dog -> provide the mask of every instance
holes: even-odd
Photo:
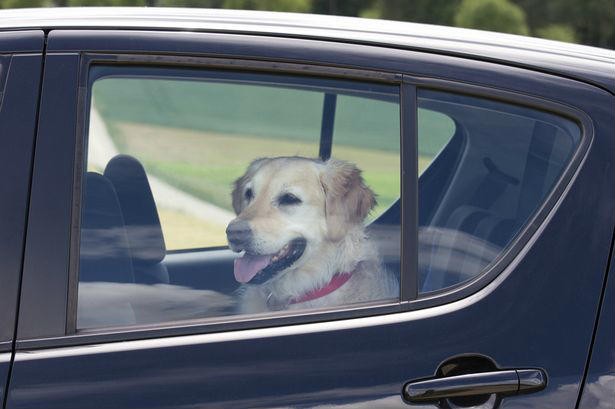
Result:
[[[235,181],[232,193],[232,205],[237,216],[228,225],[226,232],[230,250],[245,253],[234,261],[234,278],[243,285],[239,289],[239,312],[245,314],[281,310],[331,307],[378,300],[399,299],[398,279],[384,269],[375,246],[368,238],[364,226],[364,220],[376,203],[375,195],[365,183],[357,166],[346,161],[331,159],[325,161],[302,157],[276,157],[255,159],[249,166],[245,174]]]

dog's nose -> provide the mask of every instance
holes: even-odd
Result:
[[[247,244],[250,240],[252,236],[252,231],[248,222],[240,219],[236,219],[229,224],[226,230],[227,238],[230,244],[237,246],[241,246]]]

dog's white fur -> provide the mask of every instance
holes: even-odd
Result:
[[[375,204],[374,194],[365,184],[358,168],[349,162],[331,159],[325,162],[301,157],[260,158],[251,164],[244,175],[236,181],[232,196],[237,218],[248,222],[254,235],[249,251],[260,254],[275,254],[293,239],[303,237],[307,243],[303,255],[292,265],[265,283],[258,285],[242,285],[240,292],[240,313],[255,313],[279,309],[321,308],[376,300],[395,299],[399,296],[399,286],[396,277],[384,270],[378,256],[376,248],[368,238],[364,229],[364,219]],[[290,300],[297,299],[309,292],[326,285],[339,272],[352,272],[351,278],[335,291],[314,300],[292,304]],[[301,203],[293,205],[281,205],[276,201],[283,193],[290,193],[299,198]],[[246,195],[247,189],[252,194]]]

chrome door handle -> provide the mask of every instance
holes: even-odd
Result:
[[[541,390],[546,386],[546,374],[540,369],[515,369],[509,370],[476,373],[408,382],[403,389],[404,399],[409,403],[424,403],[435,402],[444,399],[482,395],[499,394],[512,395],[520,393],[529,393]]]

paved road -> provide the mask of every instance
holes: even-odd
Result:
[[[218,224],[225,227],[235,216],[233,213],[189,194],[175,187],[152,175],[148,174],[149,181],[157,206],[182,212],[213,224]],[[100,169],[104,169],[109,160],[119,153],[112,140],[105,124],[97,110],[92,106],[90,117],[88,160],[91,164]]]

